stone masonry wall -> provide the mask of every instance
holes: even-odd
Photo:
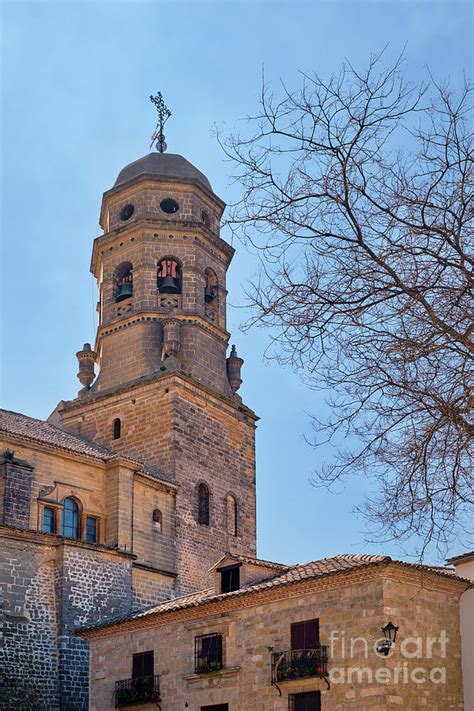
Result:
[[[320,690],[323,711],[443,711],[447,709],[462,709],[462,687],[459,668],[459,590],[456,585],[426,577],[421,586],[415,574],[402,575],[394,568],[333,577],[266,592],[258,597],[228,598],[226,603],[169,614],[142,627],[104,631],[91,641],[91,711],[107,711],[110,707],[115,680],[130,678],[133,653],[154,650],[155,673],[160,675],[162,709],[196,711],[206,705],[228,703],[230,711],[288,711],[288,694]],[[290,624],[319,617],[321,643],[329,647],[330,690],[323,679],[311,678],[280,682],[280,692],[271,683],[271,651],[290,650]],[[223,634],[223,671],[211,674],[195,674],[193,667],[194,637],[208,632]],[[439,642],[433,642],[430,659],[407,657],[414,648],[411,635],[423,637],[428,632],[438,639],[445,628],[451,634],[444,657]],[[389,618],[400,627],[396,645],[389,657],[376,654],[373,648]],[[430,682],[429,674],[433,668],[445,669],[445,683]],[[144,704],[140,708],[149,711],[155,706]],[[396,672],[399,676],[397,683],[392,683]]]
[[[131,559],[91,545],[62,540],[59,536],[16,531],[5,527],[0,532],[0,580],[2,587],[2,650],[1,673],[5,680],[5,689],[0,696],[0,709],[27,711],[86,711],[88,707],[88,643],[74,634],[78,627],[91,624],[127,614],[138,605],[133,599]]]
[[[28,541],[2,538],[0,542],[0,576],[2,603],[0,614],[1,620],[2,650],[0,666],[4,686],[0,695],[0,709],[7,711],[14,709],[18,711],[59,711],[59,689],[57,683],[58,651],[57,646],[58,622],[56,600],[56,580],[55,547],[48,545],[33,545]]]
[[[33,467],[26,462],[16,459],[10,460],[4,458],[0,460],[0,478],[2,482],[1,490],[3,495],[0,501],[0,524],[15,526],[22,528],[29,527],[31,497],[31,493],[33,477]]]
[[[63,413],[63,426],[99,443],[140,459],[157,468],[179,485],[176,501],[177,594],[212,585],[212,578],[206,571],[228,550],[255,556],[256,521],[255,498],[255,426],[253,416],[244,408],[216,397],[177,374],[137,387],[132,390],[103,398],[100,402],[83,403]],[[197,523],[197,486],[204,482],[210,490],[210,526],[204,526]],[[237,536],[230,535],[227,529],[226,498],[230,493],[237,501]],[[122,420],[122,437],[113,441],[113,420],[118,417]],[[146,521],[137,535],[137,546],[145,546]],[[138,547],[137,552],[147,549]]]

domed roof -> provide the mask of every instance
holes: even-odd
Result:
[[[212,192],[212,188],[206,176],[181,155],[167,153],[153,152],[131,163],[123,168],[120,172],[114,185],[116,187],[140,176],[145,175],[150,175],[167,179],[192,179],[197,181],[207,190]]]

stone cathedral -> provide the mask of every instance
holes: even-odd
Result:
[[[208,586],[210,568],[227,550],[255,557],[256,535],[255,492],[255,415],[237,396],[242,362],[233,346],[228,356],[229,334],[226,329],[226,272],[235,250],[220,237],[220,220],[225,206],[206,177],[182,156],[156,151],[126,166],[103,197],[99,221],[104,233],[93,242],[91,268],[99,288],[99,321],[94,348],[87,344],[77,354],[81,387],[76,399],[60,403],[47,423],[3,410],[0,423],[3,457],[0,495],[3,546],[7,553],[5,572],[12,582],[4,612],[4,636],[9,694],[23,694],[32,708],[41,708],[46,691],[49,708],[87,709],[87,643],[74,636],[75,629]]]
[[[462,708],[460,600],[471,584],[453,571],[395,561],[388,556],[346,554],[291,566],[256,558],[255,429],[257,418],[238,395],[243,361],[229,342],[226,320],[226,273],[235,250],[219,236],[224,205],[205,176],[182,156],[165,153],[162,134],[158,150],[126,166],[103,196],[100,217],[101,234],[92,246],[91,270],[98,282],[98,327],[94,345],[87,343],[77,353],[80,389],[75,399],[61,401],[47,421],[0,409],[0,563],[2,639],[0,709],[13,711],[101,711],[124,707],[174,711],[292,711]],[[400,642],[412,635],[440,634],[441,629],[449,631],[449,654],[432,653],[425,674],[444,668],[448,684],[392,681]],[[375,681],[338,682],[331,674],[345,669],[344,639],[379,641],[378,653],[363,661]],[[380,667],[385,681],[376,683]],[[319,553],[325,541],[314,541]]]

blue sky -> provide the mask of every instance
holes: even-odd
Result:
[[[96,323],[94,280],[88,271],[92,242],[97,233],[101,193],[111,187],[121,167],[147,153],[155,118],[148,94],[161,90],[173,113],[166,130],[169,151],[183,154],[208,176],[216,193],[229,203],[239,195],[229,177],[231,172],[211,131],[215,123],[224,133],[242,127],[242,119],[256,110],[263,66],[267,82],[276,84],[282,79],[291,87],[299,84],[299,71],[331,74],[345,58],[364,67],[370,54],[388,45],[387,61],[406,47],[406,76],[416,82],[425,77],[427,66],[436,78],[459,83],[472,66],[472,8],[470,2],[386,1],[318,2],[261,0],[204,2],[95,0],[0,1],[2,34],[1,218],[2,222],[1,303],[2,343],[1,406],[45,419],[59,400],[74,398],[79,386],[75,353],[85,341],[93,342]],[[315,463],[332,451],[310,449],[302,436],[309,431],[309,414],[324,408],[324,395],[308,390],[294,373],[264,362],[263,353],[270,334],[257,330],[244,334],[238,330],[245,317],[243,289],[258,267],[255,256],[236,242],[237,253],[229,273],[230,305],[229,324],[240,353],[245,359],[241,395],[262,418],[258,428],[257,453],[259,555],[284,561],[303,561],[341,552],[382,552],[405,558],[411,551],[394,543],[374,544],[365,540],[364,521],[353,512],[369,484],[355,479],[336,495],[310,486],[309,480]],[[451,553],[460,552],[461,542],[453,539]]]

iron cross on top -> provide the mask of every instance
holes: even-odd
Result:
[[[157,150],[162,153],[166,150],[167,146],[165,140],[163,129],[166,122],[171,115],[171,112],[165,104],[161,92],[157,92],[156,96],[150,95],[150,101],[155,105],[158,115],[158,121],[151,140],[150,148],[152,147],[154,142],[156,141],[155,146]]]

